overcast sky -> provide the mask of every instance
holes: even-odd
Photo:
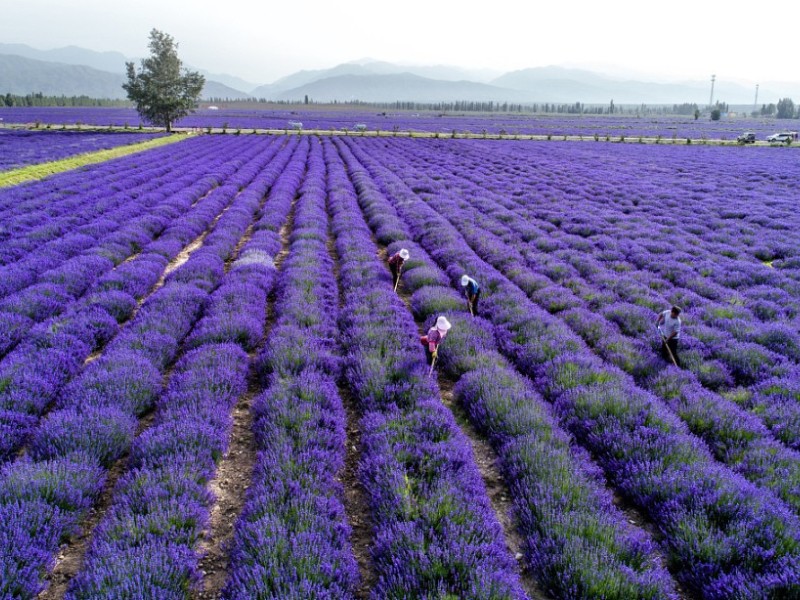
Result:
[[[428,65],[441,64],[504,71],[547,65],[583,66],[609,72],[613,70],[646,73],[654,80],[709,79],[713,72],[720,79],[754,82],[800,80],[797,47],[800,2],[784,0],[745,4],[680,0],[654,1],[551,0],[458,2],[447,0],[282,0],[124,0],[0,0],[0,42],[22,43],[44,50],[73,45],[99,51],[118,51],[129,57],[146,56],[149,30],[154,27],[172,35],[179,44],[179,54],[185,63],[213,72],[235,75],[261,85],[302,69],[319,69],[366,57],[403,64]]]

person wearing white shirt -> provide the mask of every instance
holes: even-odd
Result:
[[[678,345],[682,325],[680,317],[681,309],[676,306],[672,306],[670,310],[666,310],[660,313],[657,319],[656,324],[662,336],[662,355],[664,359],[671,362],[673,358],[675,363],[679,368],[681,365],[678,354]]]

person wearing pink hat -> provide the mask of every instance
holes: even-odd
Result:
[[[427,335],[421,336],[420,341],[425,347],[428,364],[432,364],[438,353],[438,348],[452,326],[444,316],[439,316],[434,326],[429,329]]]

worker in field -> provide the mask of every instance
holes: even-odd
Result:
[[[678,347],[682,323],[680,318],[681,308],[672,305],[671,309],[661,312],[658,316],[656,324],[662,338],[662,347],[661,351],[664,359],[672,363],[676,366],[680,367],[681,365],[678,353]]]
[[[429,329],[427,335],[421,336],[420,341],[425,346],[428,363],[432,368],[438,356],[438,350],[439,346],[445,338],[451,326],[445,316],[439,316],[434,326]]]
[[[404,262],[408,260],[410,256],[409,250],[402,248],[400,251],[394,254],[387,260],[393,277],[393,284],[395,291],[397,287]]]
[[[470,312],[473,316],[477,314],[478,308],[478,303],[480,295],[480,287],[477,281],[464,274],[461,278],[460,282],[462,287],[465,288],[465,293],[467,297],[468,305]]]

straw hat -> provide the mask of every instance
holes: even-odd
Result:
[[[438,316],[436,323],[436,328],[441,331],[447,332],[452,326],[444,316]]]
[[[408,260],[410,256],[408,249],[402,248],[399,252],[400,257],[404,260]]]
[[[463,275],[462,276],[460,282],[462,286],[467,286],[469,282],[469,277],[465,274]]]

